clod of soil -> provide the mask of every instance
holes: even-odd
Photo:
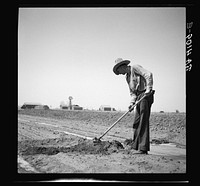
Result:
[[[131,145],[133,144],[133,140],[131,139],[127,139],[122,143],[126,146]]]
[[[41,145],[41,143],[40,142],[40,146],[34,146],[30,144],[25,147],[21,152],[22,155],[30,155],[43,154],[52,155],[56,154],[60,152],[66,153],[71,152],[77,152],[87,154],[109,154],[115,152],[116,152],[121,149],[124,149],[123,145],[118,141],[114,140],[110,142],[108,141],[101,141],[97,143],[92,142],[94,141],[88,140],[80,140],[77,145],[76,145],[69,147],[59,146],[55,147],[51,146]]]
[[[56,154],[60,152],[59,147],[51,147],[35,146],[30,146],[26,148],[22,153],[22,155],[30,155],[43,154],[52,155]]]
[[[118,141],[114,140],[110,142],[108,141],[101,141],[97,143],[92,142],[94,141],[87,140],[82,141],[84,142],[79,143],[79,144],[72,147],[69,149],[72,151],[82,152],[92,154],[97,154],[101,153],[103,154],[107,154],[118,151],[119,149],[123,149],[124,148],[122,144]]]

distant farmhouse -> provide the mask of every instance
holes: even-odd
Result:
[[[115,108],[113,108],[108,105],[101,105],[99,109],[101,111],[116,111]]]
[[[72,105],[72,110],[83,110],[83,107],[81,107],[78,105]]]
[[[72,106],[67,105],[63,104],[65,105],[60,105],[61,110],[62,109],[71,110],[83,110],[83,107],[81,107],[78,105],[70,105]]]
[[[43,105],[39,103],[24,103],[21,108],[22,109],[42,109],[46,110],[50,108],[46,105]]]

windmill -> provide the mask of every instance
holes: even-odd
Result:
[[[73,97],[71,96],[69,96],[68,100],[69,98],[69,107],[71,111],[72,109],[72,101]]]

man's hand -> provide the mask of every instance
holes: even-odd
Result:
[[[133,107],[135,104],[135,102],[132,102],[128,108],[128,109],[130,112],[133,111],[134,107]]]
[[[149,96],[152,92],[152,90],[149,90],[144,93],[145,96]]]

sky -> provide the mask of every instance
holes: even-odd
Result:
[[[152,111],[157,112],[161,111],[170,112],[174,112],[178,109],[181,113],[186,111],[186,84],[185,61],[185,43],[186,11],[184,7],[166,7],[158,8],[125,7],[123,8],[19,8],[18,31],[18,105],[22,105],[26,102],[34,102],[48,105],[51,108],[59,108],[60,103],[63,101],[68,104],[69,96],[73,97],[72,104],[76,104],[88,109],[98,109],[102,105],[109,105],[117,110],[127,111],[131,99],[128,86],[124,75],[115,75],[112,70],[117,58],[121,58],[132,61],[129,65],[138,64],[149,71],[153,73],[153,89],[155,90],[154,101],[152,107]]]

